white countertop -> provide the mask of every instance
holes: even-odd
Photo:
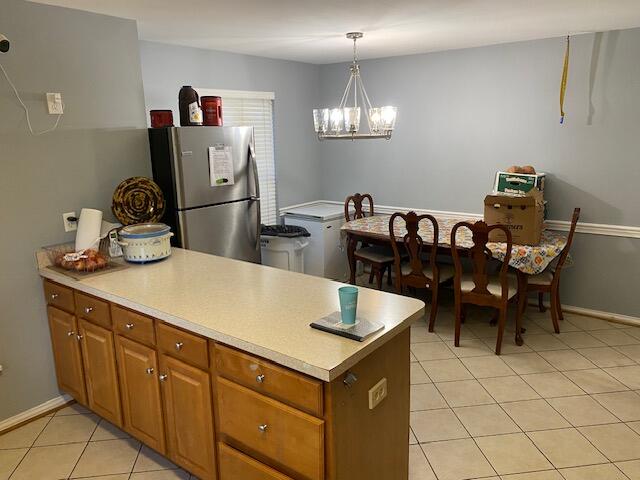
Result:
[[[141,312],[223,343],[257,355],[324,381],[331,381],[421,317],[424,309],[424,302],[415,299],[366,288],[359,288],[358,311],[359,316],[384,323],[386,327],[363,342],[358,342],[310,328],[309,323],[340,309],[337,290],[341,283],[321,278],[181,249],[174,248],[172,256],[162,261],[145,265],[132,265],[126,269],[78,281],[49,269],[39,268],[42,276],[59,283]]]

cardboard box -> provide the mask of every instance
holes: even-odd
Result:
[[[544,202],[542,193],[537,189],[531,189],[525,196],[500,194],[487,195],[485,198],[484,219],[487,224],[503,224],[511,231],[513,244],[536,245],[540,243],[544,219]],[[504,233],[498,230],[493,230],[490,235],[490,241],[502,242],[506,241]]]
[[[511,173],[499,171],[496,174],[493,192],[496,193],[503,193],[515,195],[524,195],[532,189],[537,188],[540,192],[544,193],[546,175],[543,173],[531,174]]]

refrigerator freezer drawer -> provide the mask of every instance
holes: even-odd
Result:
[[[257,263],[261,263],[259,201],[255,200],[242,201],[182,211],[178,213],[183,247],[192,250]]]

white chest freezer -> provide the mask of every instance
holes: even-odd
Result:
[[[304,257],[304,273],[346,282],[348,278],[348,263],[346,249],[342,249],[340,229],[345,222],[343,205],[323,202],[315,202],[306,205],[285,210],[282,214],[285,225],[295,225],[304,227],[312,235],[306,239],[309,243],[305,250]]]

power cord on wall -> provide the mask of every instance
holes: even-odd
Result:
[[[19,94],[17,89],[14,84],[11,80],[8,74],[0,62],[0,69],[4,75],[4,76],[11,87],[15,95],[25,112],[27,124],[29,131],[32,135],[37,136],[52,132],[57,128],[61,118],[62,114],[57,115],[57,118],[53,126],[50,128],[40,132],[34,132],[31,123],[30,118],[29,111],[27,107],[21,98]]]

